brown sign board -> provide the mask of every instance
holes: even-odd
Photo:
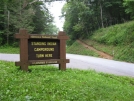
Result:
[[[62,70],[66,70],[66,63],[69,63],[69,59],[66,59],[66,41],[68,38],[64,32],[59,32],[58,35],[51,35],[33,34],[28,34],[27,31],[28,30],[22,29],[21,28],[18,34],[15,34],[15,38],[21,39],[20,40],[20,61],[15,63],[16,66],[20,66],[22,70],[28,71],[28,66],[31,65],[35,65],[52,64],[59,64],[59,69]]]
[[[53,39],[55,40],[51,40],[45,39],[47,40],[41,39],[35,39],[37,40],[33,39],[29,39],[28,42],[28,60],[40,60],[55,59],[60,59],[60,51],[59,40]]]

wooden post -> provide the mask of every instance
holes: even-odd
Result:
[[[28,40],[29,36],[27,32],[28,31],[24,29],[20,29],[19,32],[19,34],[15,34],[15,38],[21,39],[20,40],[20,62],[15,62],[15,64],[20,66],[21,70],[28,71],[28,63],[29,65],[28,60]]]
[[[66,41],[68,38],[68,36],[66,36],[65,32],[60,31],[58,34],[60,41],[60,60],[62,60],[60,64],[59,65],[59,69],[62,70],[66,70]],[[68,61],[69,63],[69,60]]]

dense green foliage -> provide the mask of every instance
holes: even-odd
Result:
[[[134,11],[133,9],[134,5],[134,1],[126,0],[122,1],[124,0],[68,0],[68,3],[63,7],[62,12],[62,16],[66,17],[65,18],[64,29],[66,33],[70,36],[71,42],[68,42],[68,44],[72,44],[72,40],[78,39],[81,38],[87,38],[87,37],[92,35],[93,34],[92,32],[100,28],[104,28],[113,25],[123,23],[127,21],[130,21],[134,16]]]
[[[0,46],[0,53],[6,53],[15,54],[19,54],[20,52],[20,51],[19,47],[15,47],[7,46]]]
[[[68,40],[67,45],[72,45],[72,44],[74,45],[70,47],[69,52],[74,53],[72,48],[76,46],[72,43],[74,43],[76,39],[81,39],[90,45],[91,45],[97,49],[105,52],[111,55],[117,60],[127,61],[130,62],[134,62],[134,22],[130,22],[129,21],[133,21],[134,17],[134,1],[132,0],[68,0],[68,3],[64,6],[62,10],[62,14],[65,18],[64,29],[69,36],[70,36],[70,40]],[[78,51],[80,52],[76,54],[82,54],[83,52]],[[104,46],[103,48],[100,46]],[[129,23],[127,23],[125,22],[129,22]]]
[[[25,28],[27,29],[29,33],[42,34],[42,33],[53,34],[57,33],[58,29],[54,24],[53,26],[53,18],[46,6],[44,1],[34,0],[0,0],[0,45],[7,44],[13,44],[15,40],[14,39],[13,35],[18,32],[20,28]]]
[[[125,11],[127,12],[125,13],[130,13],[132,19],[134,19],[134,1],[132,0],[124,0],[123,6],[124,5],[126,7],[127,7]]]
[[[8,62],[0,61],[0,100],[3,101],[91,101],[121,101],[133,101],[134,99],[133,95],[134,95],[134,78],[116,76],[110,75],[109,74],[97,73],[94,71],[89,71],[80,70],[68,69],[65,71],[60,71],[56,68],[52,66],[30,66],[31,72],[25,72],[18,70],[18,68],[14,66],[14,63],[10,62]]]
[[[112,45],[116,45],[114,46],[119,45],[125,45],[134,44],[134,21],[130,21],[132,22],[128,22],[123,24],[119,24],[112,26],[111,26],[107,28],[103,28],[96,31],[94,33],[92,37],[94,40],[105,44]]]
[[[130,62],[134,62],[134,21],[133,21],[131,22],[126,23],[113,26],[112,26],[108,28],[104,28],[97,30],[99,31],[94,32],[94,35],[92,36],[92,40],[94,40],[100,43],[102,43],[108,46],[108,45],[113,47],[116,47],[114,51],[114,49],[114,48],[110,50],[115,52],[114,53],[115,60],[116,59],[117,59]],[[110,53],[112,53],[111,51]]]

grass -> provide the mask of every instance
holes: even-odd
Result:
[[[108,54],[109,54],[114,57],[114,60],[118,60],[123,61],[130,62],[134,63],[134,48],[131,47],[132,44],[131,44],[127,46],[120,45],[116,46],[112,45],[107,45],[103,43],[100,43],[94,40],[90,39],[91,40],[86,39],[84,40],[82,40],[82,41],[98,50],[102,51]]]
[[[62,71],[58,70],[58,68],[51,66],[47,65],[41,66],[32,66],[28,67],[33,71],[29,72],[25,72],[21,71],[16,66],[15,68],[14,63],[10,62],[0,61],[0,101],[134,101],[134,80],[133,78],[117,76],[101,73],[97,73],[94,71],[87,70],[87,71],[83,70],[71,69],[67,69],[66,71]]]
[[[92,36],[91,36],[87,39],[81,39],[82,41],[98,50],[99,50],[108,54],[112,56],[114,60],[124,61],[134,63],[134,21],[133,21],[122,24],[119,24],[105,28],[102,28],[94,32]],[[70,49],[66,51],[70,53],[77,54],[88,55],[98,57],[99,55],[92,51],[88,50],[82,46],[75,42],[76,43],[72,44],[68,49]],[[86,53],[84,52],[87,51]]]
[[[6,53],[19,54],[19,48],[15,47],[5,46],[1,46],[0,49],[0,53]]]
[[[115,60],[119,60],[123,61],[132,62],[134,63],[134,21],[131,21],[123,24],[119,24],[105,28],[100,29],[94,32],[93,36],[88,39],[92,41],[86,42],[89,43],[94,43],[93,47],[94,46],[97,49],[105,52],[109,54],[113,55]],[[87,41],[89,40],[84,40]],[[95,42],[92,42],[93,41]]]
[[[99,56],[99,54],[93,51],[86,48],[82,45],[81,44],[80,45],[77,41],[73,43],[73,45],[67,48],[67,53],[78,54],[82,55],[95,56]]]

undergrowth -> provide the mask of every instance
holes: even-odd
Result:
[[[113,56],[114,60],[116,60],[130,62],[134,63],[134,21],[130,21],[132,22],[123,23],[125,24],[120,24],[112,26],[106,28],[102,28],[94,32],[93,35],[88,38],[90,39],[82,39],[82,41],[98,50],[102,51]],[[70,50],[74,50],[73,49],[74,46],[75,48],[76,49],[78,45],[75,47],[74,43],[70,48]],[[80,54],[83,52],[81,51],[80,50],[78,54]],[[91,56],[99,56],[97,55],[91,54],[93,55]],[[72,51],[69,52],[71,53],[75,53]],[[87,55],[85,54],[84,54],[82,55]]]
[[[8,53],[12,54],[10,53],[15,54],[19,54],[19,48],[18,47],[6,46],[0,46],[0,53]]]
[[[113,55],[114,59],[117,60],[125,61],[130,62],[134,62],[134,21],[130,21],[132,22],[129,22],[122,24],[112,26],[107,28],[103,28],[96,31],[90,39],[91,40],[98,42],[100,42],[95,44],[102,44],[103,44],[105,48],[103,50],[103,47],[95,47],[99,50],[101,50],[112,55]],[[97,45],[93,45],[95,46]]]

